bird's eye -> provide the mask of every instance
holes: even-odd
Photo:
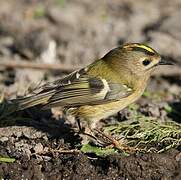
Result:
[[[145,66],[149,65],[151,62],[149,59],[146,59],[142,61],[142,64]]]

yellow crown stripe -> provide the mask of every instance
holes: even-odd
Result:
[[[143,48],[144,49],[150,52],[154,53],[154,50],[151,48],[145,45],[135,45],[135,47]]]
[[[126,48],[134,48],[135,47],[144,49],[148,51],[148,52],[155,53],[155,51],[151,48],[145,45],[141,44],[130,44],[123,46]]]

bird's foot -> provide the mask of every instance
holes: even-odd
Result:
[[[133,147],[128,146],[123,144],[113,137],[107,134],[106,134],[98,129],[91,129],[91,134],[85,133],[84,134],[89,136],[89,137],[93,138],[94,142],[97,141],[95,142],[102,146],[107,147],[113,147],[121,151],[127,152],[130,153],[136,152],[141,150],[141,149]]]
[[[81,127],[79,119],[77,121],[79,129],[78,133],[82,138],[82,144],[86,144],[90,142],[90,140],[94,142],[96,144],[106,147],[113,147],[121,151],[128,152],[133,152],[140,151],[141,149],[133,147],[127,146],[120,142],[110,135],[106,134],[100,130],[96,128],[92,128],[88,127],[84,128]]]

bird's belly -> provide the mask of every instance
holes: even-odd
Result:
[[[110,103],[108,104],[92,106],[83,106],[78,109],[78,111],[79,117],[80,117],[85,120],[92,121],[97,121],[101,119],[104,119],[110,116],[115,114],[119,111],[125,107],[120,106],[112,107],[116,104],[112,103]]]
[[[90,123],[94,122],[94,123],[102,119],[104,119],[110,116],[115,114],[126,107],[130,104],[132,103],[140,97],[141,96],[136,95],[132,95],[125,98],[123,98],[118,101],[108,103],[100,105],[88,106],[82,106],[77,109],[76,109],[75,113],[78,118],[79,116],[79,118],[90,122]]]

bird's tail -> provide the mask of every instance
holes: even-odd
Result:
[[[39,105],[46,106],[44,105],[48,104],[49,99],[51,98],[54,92],[55,91],[47,91],[49,92],[44,92],[37,94],[26,97],[20,98],[15,99],[7,101],[4,101],[0,103],[0,119],[1,119],[15,112],[23,110],[34,106]]]
[[[52,96],[54,92],[55,91],[50,91],[46,92],[37,94],[22,98],[12,100],[12,103],[16,105],[17,107],[16,111],[18,111],[26,109],[37,105],[41,105],[43,106],[47,104],[49,100]]]

